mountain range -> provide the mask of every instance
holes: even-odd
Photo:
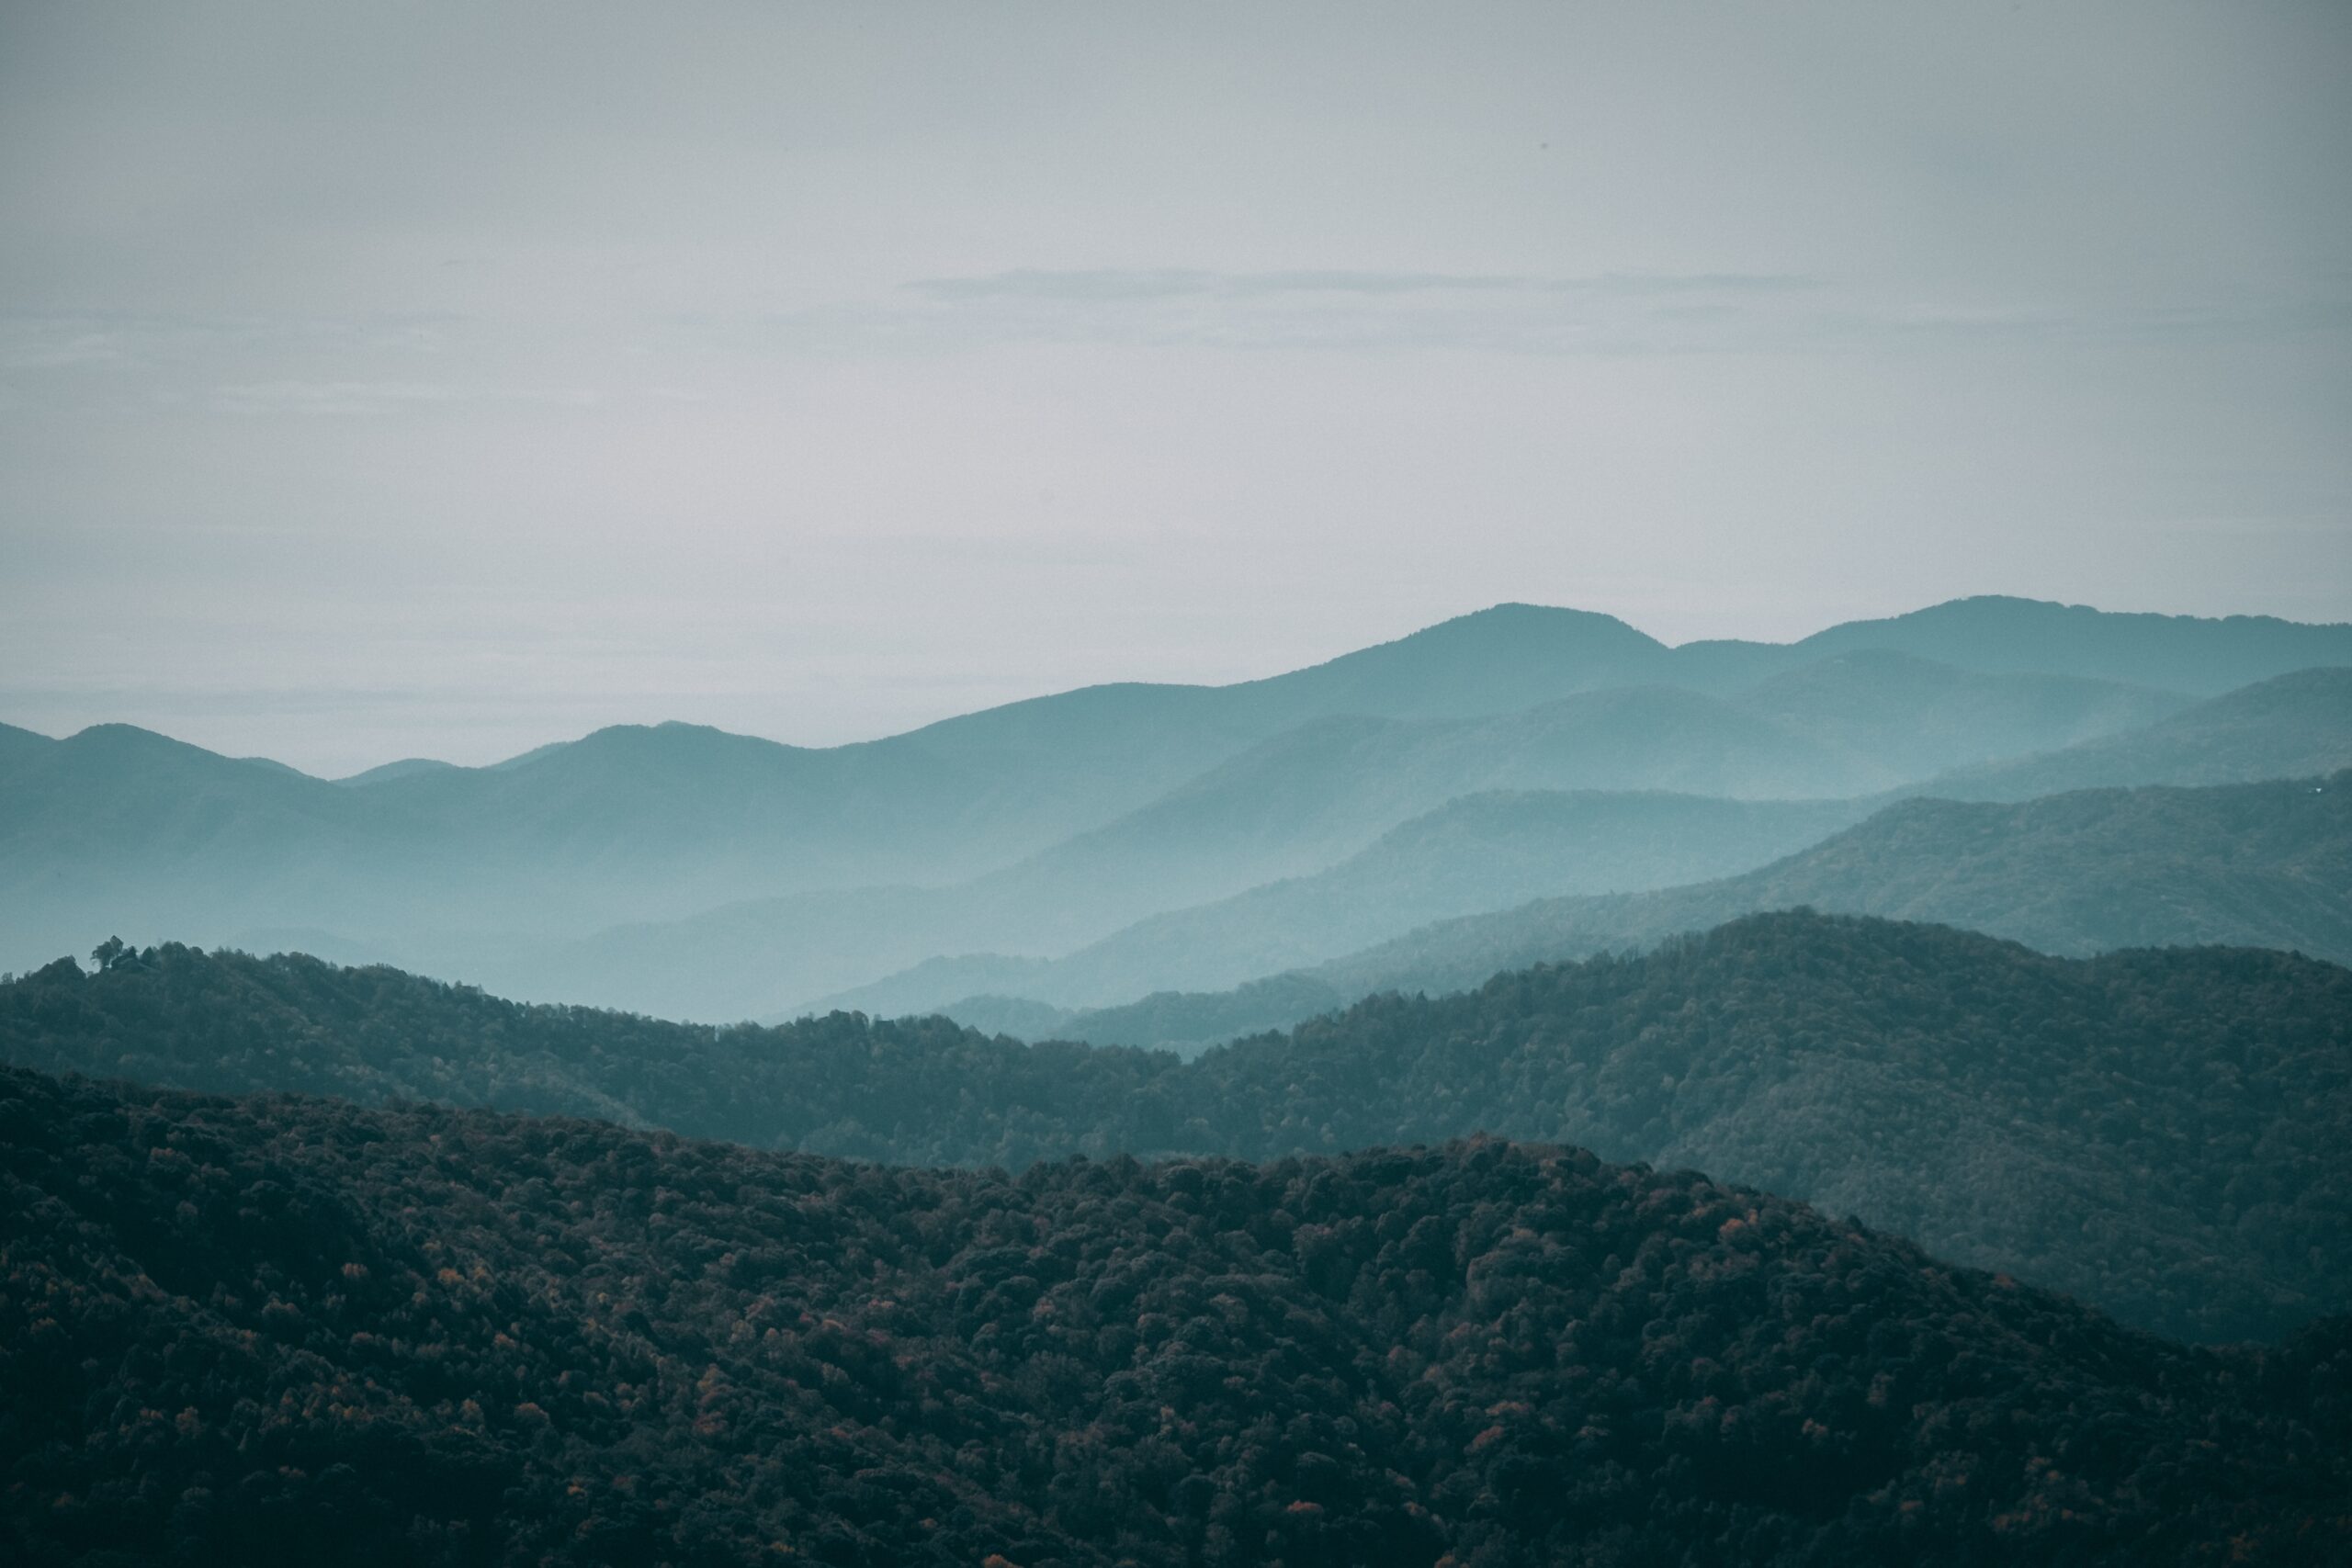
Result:
[[[314,780],[266,761],[227,758],[120,725],[56,739],[7,729],[0,749],[0,963],[25,965],[118,931],[387,961],[516,993],[711,1018],[775,1015],[933,961],[980,952],[1059,961],[1104,940],[1150,945],[1137,922],[1204,920],[1217,902],[1263,890],[1242,917],[1286,939],[1158,970],[1131,966],[1104,1003],[1170,987],[1204,987],[1330,957],[1433,918],[1501,908],[1539,892],[1643,891],[1756,867],[1790,850],[1789,823],[1837,827],[1862,814],[1851,805],[1913,790],[2006,797],[2086,783],[2183,782],[2297,773],[2352,762],[2352,702],[2319,664],[2352,661],[2352,627],[2119,615],[2014,600],[1971,600],[1788,643],[1662,644],[1605,615],[1505,604],[1309,669],[1230,687],[1102,686],[1008,705],[864,745],[807,750],[691,726],[619,727],[479,769],[408,759],[341,781]],[[1532,791],[1699,795],[1688,833],[1659,827],[1579,864],[1572,830],[1530,819],[1523,855],[1494,839],[1489,885],[1449,872],[1421,889],[1374,879],[1396,916],[1290,932],[1281,883],[1329,874],[1406,824],[1476,795]],[[1736,803],[1796,802],[1742,837]],[[2270,686],[2196,702],[2242,674]]]
[[[2207,1340],[2278,1335],[2352,1298],[2352,970],[2270,951],[2197,947],[2065,960],[1949,928],[1807,914],[1755,916],[1643,956],[1513,971],[1451,998],[1374,998],[1346,1011],[1197,1056],[990,1038],[938,1018],[887,1022],[854,1014],[727,1031],[571,1007],[525,1006],[391,971],[165,948],[119,955],[96,976],[65,960],[0,988],[0,1059],[28,1067],[233,1093],[285,1089],[375,1103],[411,1099],[601,1118],[757,1145],[898,1163],[1021,1166],[1075,1154],[1251,1157],[1430,1142],[1476,1132],[1580,1144],[1609,1157],[1696,1167],[1898,1230],[1942,1255],[2064,1290],[2145,1326]]]
[[[1771,864],[1743,874],[1647,893],[1541,898],[1501,911],[1447,919],[1317,964],[1213,992],[1145,991],[1149,976],[1182,972],[1191,944],[1155,949],[1155,934],[1184,935],[1183,924],[1163,919],[1052,964],[976,959],[932,964],[834,999],[835,1005],[880,1013],[941,1011],[976,1026],[1021,1035],[1188,1048],[1293,1023],[1375,992],[1462,991],[1501,970],[1643,946],[1758,911],[1799,908],[1930,921],[1989,932],[2053,953],[2081,956],[2127,947],[2215,943],[2273,947],[2352,964],[2352,771],[2317,778],[2205,787],[2081,791],[2015,803],[1906,799]],[[1119,991],[1138,999],[1108,1005],[1058,1000]]]
[[[537,949],[503,968],[486,956],[470,973],[517,993],[719,1019],[850,1005],[914,1009],[994,990],[1077,1006],[1111,1005],[1161,989],[1218,987],[1408,931],[1419,920],[1506,908],[1531,893],[1636,892],[1673,886],[1702,863],[1719,874],[1746,870],[1865,815],[1872,806],[1922,791],[2003,800],[2032,795],[2038,779],[2071,784],[2256,780],[2352,765],[2352,669],[2301,671],[2194,705],[2076,683],[2018,676],[1965,677],[1899,656],[1848,656],[1758,688],[1765,719],[1731,702],[1669,688],[1604,689],[1496,718],[1448,721],[1339,718],[1313,722],[1261,744],[1118,821],[972,882],[931,890],[866,889],[741,902],[673,922],[645,922]],[[1485,845],[1450,866],[1423,854],[1417,873],[1387,835],[1480,794],[1575,791],[1586,798],[1584,836],[1537,807],[1508,822],[1464,805],[1455,822]],[[1881,785],[1900,774],[1855,739],[1875,728],[1879,757],[1952,755],[1951,727],[2018,743],[2154,712],[2153,721],[2001,763],[1950,771],[1891,790]],[[1631,796],[1607,822],[1589,802],[1601,792]],[[1001,943],[1015,950],[994,964],[967,955]],[[943,991],[935,981],[953,973],[979,981]],[[1648,799],[1675,790],[1710,792],[1704,798]]]
[[[1231,686],[1102,685],[817,750],[676,724],[616,727],[474,769],[413,756],[334,781],[108,724],[59,740],[0,726],[0,1559],[40,1566],[125,1562],[748,1562],[1521,1564],[2344,1561],[2352,1531],[2352,627],[2151,616],[1981,598],[1775,644],[1663,644],[1601,615],[1506,604],[1307,669]]]

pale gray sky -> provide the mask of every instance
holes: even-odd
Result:
[[[2352,6],[2130,3],[2017,6],[7,6],[0,8],[0,718],[56,733],[112,717],[334,773],[416,751],[480,761],[607,722],[682,717],[807,743],[867,737],[991,702],[1106,678],[1229,680],[1289,668],[1504,598],[1601,608],[1662,637],[1785,636],[1974,592],[2009,592],[2134,609],[2352,617]]]

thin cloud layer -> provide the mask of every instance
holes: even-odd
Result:
[[[1660,293],[1783,291],[1818,288],[1820,280],[1787,276],[1690,275],[1601,275],[1584,278],[1422,273],[1385,273],[1341,269],[1256,273],[1223,273],[1195,269],[1057,271],[1029,268],[973,276],[920,279],[908,288],[940,299],[1035,299],[1091,302],[1201,297],[1237,299],[1297,295],[1416,295],[1438,293],[1597,294],[1652,295]]]

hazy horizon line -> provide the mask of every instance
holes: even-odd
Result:
[[[96,728],[131,728],[232,761],[279,767],[322,782],[341,783],[382,769],[413,762],[471,771],[494,770],[609,730],[674,728],[698,729],[799,750],[820,751],[878,744],[955,720],[1087,691],[1126,687],[1190,690],[1228,690],[1311,671],[1363,653],[1396,646],[1455,624],[1511,610],[1547,612],[1614,622],[1669,652],[1702,647],[1792,648],[1844,626],[1898,620],[1954,605],[1995,601],[2108,616],[2217,623],[2243,621],[2324,629],[2352,626],[2352,621],[2300,621],[2267,614],[2230,613],[2219,615],[2123,609],[2011,593],[1986,592],[1957,595],[1899,611],[1836,621],[1783,642],[1763,637],[1715,637],[1668,642],[1613,612],[1527,600],[1500,600],[1419,626],[1394,637],[1351,647],[1318,660],[1225,682],[1130,679],[1081,682],[960,710],[903,728],[854,739],[815,745],[723,725],[673,717],[616,720],[556,735],[483,762],[459,763],[422,752],[407,752],[342,773],[313,773],[264,753],[238,755],[129,720],[97,719],[60,734],[0,717],[0,726],[59,743]],[[331,700],[334,705],[413,703],[422,693],[401,689],[370,691],[272,688],[238,692],[177,693],[178,696],[246,697],[259,705]],[[89,698],[90,691],[17,687],[7,694]],[[132,688],[115,688],[116,694],[130,696]]]

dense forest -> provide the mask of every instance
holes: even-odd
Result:
[[[1075,1154],[1217,1155],[1256,1159],[1488,1134],[1589,1145],[1606,1156],[1688,1166],[1857,1214],[1951,1258],[2072,1292],[2137,1325],[2199,1340],[2276,1336],[2352,1300],[2352,971],[2288,954],[2242,950],[2138,951],[2073,962],[1949,929],[1798,912],[1752,918],[1645,954],[1515,971],[1471,993],[1432,998],[1390,996],[1184,1062],[1167,1054],[992,1038],[938,1019],[884,1021],[845,1013],[777,1028],[710,1029],[579,1009],[523,1006],[390,971],[163,948],[119,953],[95,976],[65,961],[0,989],[0,1057],[24,1066],[219,1091],[287,1089],[379,1102],[401,1098],[598,1117],[764,1146],[923,1165],[1021,1166]]]
[[[606,1123],[273,1097],[209,1100],[0,1072],[0,1553],[15,1562],[659,1562],[1333,1564],[2339,1562],[2352,1550],[2352,1323],[2336,1318],[2278,1349],[2202,1353],[2124,1329],[2071,1303],[1753,1190],[1499,1141],[1276,1162],[1071,1160],[1006,1173],[902,1169],[632,1132]]]

